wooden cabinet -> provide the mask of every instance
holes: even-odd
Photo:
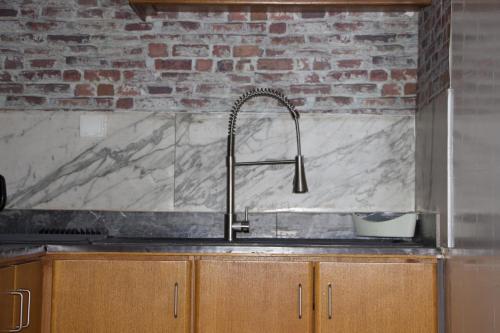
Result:
[[[317,265],[316,278],[316,332],[321,333],[381,333],[428,333],[437,332],[437,298],[436,265],[432,263],[323,262],[322,262]]]
[[[207,255],[87,253],[83,254],[47,254],[31,262],[11,266],[12,260],[0,269],[0,331],[25,326],[21,332],[34,333],[127,333],[143,332],[154,333],[272,333],[437,333],[437,260],[431,257],[385,256],[337,256]]]
[[[313,264],[308,262],[274,261],[208,260],[201,260],[196,263],[196,333],[253,333],[257,332],[290,333],[307,333],[313,331],[312,301],[313,297]]]
[[[156,333],[187,333],[190,329],[190,261],[145,261],[123,260],[54,260],[53,268],[51,333],[129,333],[141,332]]]
[[[0,331],[10,330],[15,328],[18,323],[14,324],[14,299],[19,296],[11,293],[14,291],[15,275],[15,266],[0,269]]]
[[[42,266],[40,262],[33,262],[0,269],[0,331],[17,330],[28,333],[40,332],[41,318],[42,282]]]

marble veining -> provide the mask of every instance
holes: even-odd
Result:
[[[310,192],[306,194],[292,194],[293,166],[274,166],[240,167],[236,173],[236,201],[238,210],[243,210],[245,206],[257,211],[334,211],[338,212],[403,211],[414,211],[414,116],[318,115],[304,114],[301,119],[302,147]],[[200,211],[223,211],[225,206],[225,163],[227,124],[227,114],[189,114],[176,116],[175,208],[179,210]],[[250,161],[274,158],[293,158],[295,154],[295,141],[293,123],[285,113],[269,114],[241,113],[239,117],[236,141],[236,157],[238,161]]]
[[[2,154],[0,169],[7,179],[8,193],[8,208],[35,209],[87,209],[142,210],[152,211],[173,209],[174,142],[175,134],[174,116],[169,114],[143,113],[103,113],[108,119],[107,137],[101,138],[80,137],[79,126],[80,113],[64,112],[0,112],[0,150]]]
[[[165,113],[133,112],[97,113],[107,116],[107,136],[102,138],[80,137],[79,123],[82,112],[0,112],[0,173],[6,176],[9,196],[8,209],[88,210],[137,211],[223,212],[225,208],[225,161],[228,113]],[[414,116],[314,114],[303,114],[301,118],[302,148],[310,191],[306,194],[292,194],[293,165],[236,168],[236,199],[238,212],[248,205],[251,213],[288,212],[337,212],[414,211],[415,172],[414,167],[415,136]],[[294,125],[287,112],[257,113],[245,111],[239,115],[237,131],[236,157],[240,162],[269,159],[294,158],[296,149]]]

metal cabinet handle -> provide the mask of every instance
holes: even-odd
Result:
[[[4,294],[15,296],[19,296],[20,300],[20,309],[19,322],[19,326],[14,329],[2,330],[0,332],[20,332],[23,328],[23,316],[24,300],[24,296],[22,292],[16,291],[11,291],[9,292],[5,292]]]
[[[333,314],[332,303],[332,285],[330,284],[328,284],[328,319],[332,319]]]
[[[298,291],[298,318],[301,319],[302,319],[302,286],[303,285],[299,284]]]
[[[178,316],[178,283],[175,283],[174,290],[174,318],[177,318]]]
[[[23,324],[22,327],[25,328],[26,328],[30,326],[30,322],[31,304],[31,291],[26,289],[19,289],[17,291],[22,292],[20,293],[25,293],[28,295],[27,308],[27,313],[26,324]]]

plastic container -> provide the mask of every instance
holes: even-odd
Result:
[[[355,229],[357,236],[376,237],[387,237],[410,238],[414,236],[417,218],[417,214],[413,213],[374,213],[370,214],[353,214]]]

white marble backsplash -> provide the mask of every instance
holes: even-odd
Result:
[[[134,112],[99,113],[107,116],[107,136],[103,138],[80,138],[79,119],[83,112],[30,112],[10,111],[0,113],[0,173],[6,177],[9,195],[8,208],[29,209],[52,209],[138,211],[223,211],[225,207],[225,161],[228,113],[192,113],[186,114]],[[309,189],[308,194],[292,194],[293,165],[237,168],[236,199],[238,211],[247,206],[254,211],[328,211],[332,212],[371,211],[414,211],[415,174],[414,159],[415,143],[414,116],[373,115],[303,114],[300,121],[302,138],[302,146]],[[237,161],[248,161],[283,158],[292,159],[296,153],[295,132],[292,119],[285,113],[267,114],[241,113],[238,119],[236,153]]]
[[[80,137],[80,116],[88,113],[76,112],[0,112],[0,173],[6,177],[8,194],[8,208],[37,209],[149,210],[156,211],[173,210],[175,134],[174,116],[169,114],[141,113],[90,113],[106,115],[107,119],[107,136],[103,138]]]

